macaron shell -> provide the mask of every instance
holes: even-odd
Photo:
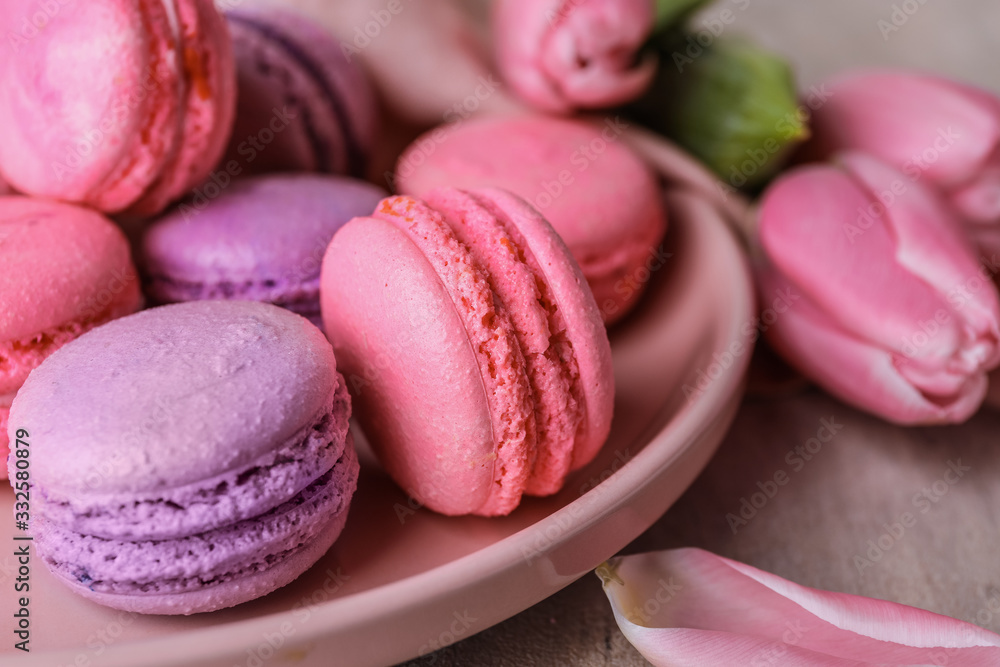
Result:
[[[335,232],[352,217],[369,214],[386,193],[372,184],[343,177],[296,174],[247,178],[233,183],[220,197],[204,205],[194,200],[176,209],[149,225],[141,241],[140,263],[146,278],[147,294],[158,303],[217,298],[266,301],[287,307],[297,304],[319,315],[319,279],[323,256]]]
[[[457,237],[470,251],[478,264],[486,269],[490,284],[509,314],[526,363],[526,369],[533,395],[537,429],[538,453],[526,485],[526,493],[533,495],[549,495],[559,490],[569,470],[583,409],[574,393],[580,395],[578,370],[575,364],[560,359],[559,350],[561,343],[550,326],[549,293],[544,277],[516,229],[508,229],[505,218],[499,218],[485,208],[474,193],[445,188],[432,191],[426,198],[427,203],[441,213]]]
[[[168,576],[159,582],[154,576],[146,586],[149,592],[121,593],[101,592],[81,583],[79,570],[74,577],[63,568],[55,567],[46,559],[46,564],[61,581],[77,593],[102,605],[137,613],[187,615],[227,608],[267,594],[293,581],[324,555],[340,535],[347,519],[350,500],[356,488],[359,466],[353,444],[350,440],[343,458],[333,470],[329,486],[332,496],[320,512],[292,512],[293,518],[282,518],[274,525],[273,532],[287,534],[284,538],[267,529],[248,527],[248,534],[241,539],[238,526],[231,533],[220,531],[221,540],[213,540],[221,554],[210,551],[192,556],[189,551],[185,555],[162,559],[172,563],[175,574],[203,571],[208,565],[198,560],[198,556],[228,565],[237,574],[223,583],[177,592],[159,592],[173,585]],[[288,553],[277,555],[278,563],[261,570],[255,565],[261,556],[262,540],[276,540],[280,543],[293,544],[300,539],[306,540]],[[177,550],[178,543],[164,542],[139,543],[139,549],[152,549],[167,554]],[[139,552],[142,558],[148,565],[156,558]],[[142,567],[136,558],[131,564]]]
[[[521,234],[544,275],[565,328],[565,333],[578,366],[586,412],[582,430],[578,435],[571,469],[577,469],[590,462],[606,441],[610,431],[614,407],[614,377],[610,345],[600,311],[581,271],[562,239],[538,212],[522,199],[503,190],[487,188],[475,191],[483,202],[496,207],[497,216],[505,214]]]
[[[129,215],[148,216],[162,211],[167,205],[206,179],[222,157],[232,128],[236,102],[236,75],[231,41],[226,22],[211,0],[165,0],[175,3],[179,28],[179,45],[180,65],[186,85],[181,119],[182,127],[181,134],[156,181],[141,199],[129,208]]]
[[[497,460],[494,469],[494,487],[487,502],[474,512],[487,516],[507,514],[519,504],[536,457],[537,441],[534,407],[524,359],[509,317],[490,284],[487,272],[458,240],[440,214],[421,202],[408,197],[391,197],[380,204],[372,216],[391,222],[408,235],[434,267],[464,323],[465,330],[475,352],[490,406]]]
[[[304,423],[311,423],[330,405],[336,386],[336,364],[331,347],[319,331],[302,317],[271,305],[247,302],[194,302],[147,310],[97,328],[57,351],[32,373],[13,401],[10,426],[29,430],[33,439],[32,482],[57,494],[146,492],[185,485],[245,465],[294,435]]]
[[[176,101],[178,80],[176,59],[170,47],[171,35],[160,0],[63,3],[41,32],[29,39],[18,40],[12,45],[16,55],[0,60],[0,77],[5,83],[0,89],[0,167],[6,180],[25,193],[91,204],[104,210],[118,211],[139,195],[160,172],[164,147],[174,144],[179,109]],[[36,7],[30,3],[5,3],[5,18],[10,29]]]
[[[321,298],[324,325],[352,394],[355,412],[383,466],[404,490],[434,511],[449,515],[465,515],[485,505],[492,491],[496,456],[490,408],[478,363],[463,322],[434,267],[407,235],[389,222],[373,218],[356,218],[341,229],[331,243],[323,264]]]
[[[272,449],[240,468],[205,477],[188,485],[144,492],[109,494],[91,494],[84,479],[84,489],[71,495],[61,495],[47,488],[37,488],[33,509],[43,514],[50,522],[83,534],[100,538],[137,541],[175,539],[210,530],[262,515],[295,496],[328,471],[342,457],[349,438],[350,398],[338,373],[338,386],[332,403],[315,422],[305,423],[286,443],[275,443]],[[124,442],[124,446],[141,446],[138,433],[134,441]]]
[[[131,260],[128,243],[119,228],[97,212],[68,204],[12,196],[0,198],[0,262],[5,268],[0,274],[0,359],[4,360],[0,374],[0,394],[12,393],[21,385],[29,372],[54,350],[96,325],[135,311],[141,304],[137,274]]]
[[[226,13],[233,36],[239,82],[239,97],[236,124],[229,150],[229,158],[237,160],[252,172],[288,170],[308,170],[364,176],[368,154],[375,142],[377,111],[373,91],[358,63],[349,61],[335,38],[306,17],[282,8],[246,4]],[[292,116],[290,127],[280,123],[271,143],[258,152],[247,140],[269,128],[278,111]]]

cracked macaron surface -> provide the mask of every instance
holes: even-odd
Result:
[[[31,434],[33,514],[30,527],[44,563],[73,590],[104,605],[144,613],[187,614],[227,607],[258,597],[291,581],[329,549],[343,527],[360,468],[348,432],[350,401],[330,346],[320,331],[303,318],[274,306],[249,302],[197,302],[150,309],[93,331],[57,352],[30,377],[11,407],[10,426]]]

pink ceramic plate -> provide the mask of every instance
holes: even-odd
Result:
[[[752,295],[748,269],[733,237],[713,209],[688,195],[671,194],[672,227],[665,249],[651,249],[651,266],[657,266],[656,252],[671,254],[652,275],[650,289],[637,313],[615,329],[612,338],[618,390],[613,434],[596,462],[573,476],[564,492],[549,499],[529,499],[511,516],[502,519],[446,518],[416,508],[371,464],[365,468],[344,535],[318,565],[291,585],[267,597],[230,610],[188,617],[141,616],[103,608],[69,593],[51,577],[37,556],[30,563],[30,655],[14,650],[12,628],[18,565],[13,554],[12,490],[5,484],[0,496],[0,618],[2,622],[0,662],[8,666],[99,665],[124,667],[210,665],[219,667],[384,665],[412,658],[475,633],[520,612],[586,574],[648,528],[694,480],[718,446],[738,406],[751,345]]]

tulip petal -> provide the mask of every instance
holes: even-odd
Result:
[[[1000,141],[1000,115],[987,93],[940,78],[900,71],[870,71],[846,76],[821,87],[828,90],[828,100],[814,111],[813,122],[818,144],[828,151],[863,150],[899,167],[904,172],[926,177],[946,189],[966,182],[982,169],[989,155]]]
[[[852,176],[833,166],[813,166],[796,169],[779,178],[765,193],[759,215],[761,243],[775,267],[843,329],[882,348],[944,363],[959,351],[963,337],[959,320],[953,316],[945,295],[897,261],[897,240],[883,213],[886,207],[879,203]],[[934,334],[918,345],[912,343],[921,322],[941,322]]]
[[[961,216],[970,223],[978,226],[989,225],[993,226],[1000,225],[1000,149],[990,162],[990,166],[979,172],[973,180],[952,192],[949,199],[951,203]]]
[[[507,82],[526,100],[540,109],[560,113],[566,113],[572,110],[572,106],[562,98],[538,63],[539,51],[555,18],[559,16],[566,0],[498,0],[495,4],[493,21],[498,63]]]
[[[831,666],[960,664],[966,667],[985,667],[1000,664],[1000,636],[973,625],[923,610],[891,602],[807,588],[755,568],[696,549],[679,549],[617,558],[597,569],[621,630],[633,645],[654,665],[678,667],[729,667],[733,665]]]
[[[846,153],[839,156],[839,160],[875,198],[884,193],[892,193],[894,198],[883,216],[896,242],[896,261],[944,295],[967,331],[963,347],[968,348],[982,342],[981,359],[970,360],[970,366],[985,364],[989,369],[1000,363],[1000,302],[994,285],[977,261],[959,223],[935,194],[903,177],[898,171],[867,155],[859,153]]]
[[[782,357],[805,375],[842,400],[858,408],[902,425],[953,423],[965,421],[977,410],[986,391],[986,376],[983,370],[966,375],[964,382],[947,383],[928,379],[919,383],[936,391],[925,394],[900,372],[899,362],[890,352],[857,338],[841,328],[805,297],[791,300],[791,306],[768,326],[766,333],[769,341]],[[756,270],[762,304],[774,303],[776,297],[795,293],[796,288],[771,267],[763,266]],[[955,390],[950,393],[938,393],[949,388]],[[939,372],[948,375],[945,368]]]

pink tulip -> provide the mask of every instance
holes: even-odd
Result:
[[[956,220],[935,193],[878,160],[858,152],[840,155],[839,166],[809,166],[789,172],[765,193],[759,214],[759,236],[764,255],[758,270],[763,329],[776,350],[808,377],[848,403],[901,424],[963,422],[979,407],[986,391],[986,372],[1000,364],[1000,304],[987,267],[980,267]]]
[[[638,57],[639,50],[652,32],[656,15],[653,0],[496,0],[494,26],[499,67],[506,81],[529,103],[543,110],[564,113],[579,108],[598,108],[614,106],[630,101],[641,95],[650,84],[655,73],[656,63],[654,56]]]
[[[1000,636],[974,625],[897,603],[807,588],[755,568],[696,549],[681,549],[619,558],[597,569],[619,625],[628,640],[654,665],[677,667],[730,667],[736,665],[780,665],[786,667],[849,667],[903,665],[961,665],[965,667],[994,667],[1000,664]]]
[[[860,150],[878,157],[901,170],[912,180],[925,180],[943,192],[950,204],[969,225],[974,238],[982,237],[986,247],[1000,250],[1000,98],[986,91],[938,77],[898,71],[876,71],[852,74],[826,85],[829,100],[815,111],[813,121],[817,151],[827,154],[844,150]]]

